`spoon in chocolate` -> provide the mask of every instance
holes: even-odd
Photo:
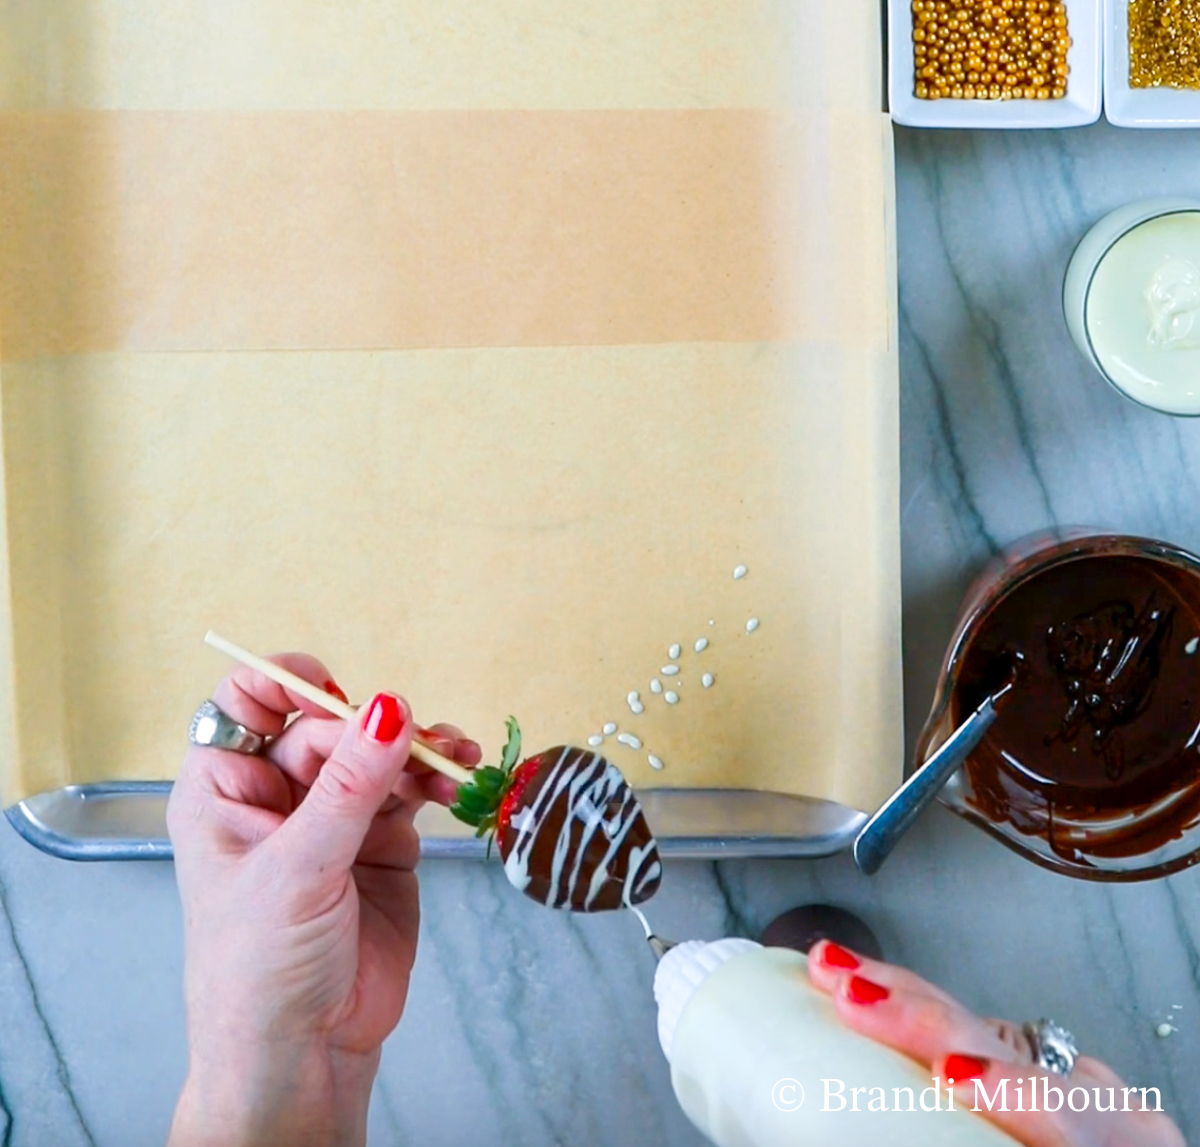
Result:
[[[901,838],[983,738],[997,716],[996,703],[1014,686],[1010,681],[986,698],[950,736],[934,754],[912,774],[870,818],[860,831],[853,845],[853,854],[856,865],[864,874],[871,875],[879,869]]]

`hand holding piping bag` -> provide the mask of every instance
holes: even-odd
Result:
[[[1021,1027],[1005,1021],[977,1017],[944,992],[908,970],[864,957],[824,940],[810,951],[808,965],[811,983],[831,996],[839,1017],[849,1028],[912,1058],[944,1081],[954,1079],[957,1104],[970,1110],[976,1103],[976,1082],[991,1097],[1004,1085],[1010,1111],[988,1110],[981,1100],[980,1113],[1026,1147],[1186,1147],[1182,1134],[1167,1115],[1143,1110],[1140,1090],[1130,1088],[1128,1110],[1124,1110],[1124,1084],[1109,1067],[1095,1059],[1080,1055],[1068,1077],[1049,1073],[1034,1064],[1031,1046]],[[1083,1088],[1089,1103],[1084,1110],[1074,1111],[1066,1100],[1072,1088]],[[1030,1111],[1030,1081],[1035,1083],[1037,1112]],[[1021,1111],[1017,1111],[1017,1087],[1022,1087]],[[1045,1110],[1044,1091],[1049,1095],[1052,1111]],[[1156,1106],[1151,1093],[1149,1107]]]

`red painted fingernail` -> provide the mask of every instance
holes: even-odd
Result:
[[[890,994],[889,989],[865,978],[858,976],[852,976],[847,984],[847,995],[855,1003],[865,1005],[873,1004],[887,999]]]
[[[952,1054],[945,1060],[944,1071],[948,1082],[958,1081],[979,1078],[983,1076],[987,1068],[986,1061],[960,1054]]]
[[[858,969],[861,963],[857,957],[847,950],[832,942],[828,942],[822,952],[822,962],[832,968],[848,970]]]
[[[370,704],[362,726],[364,731],[379,743],[391,743],[399,736],[405,726],[405,716],[399,701],[395,696],[387,693],[381,693],[376,695]]]
[[[327,680],[323,687],[324,691],[339,699],[344,703],[348,703],[348,698],[341,688],[332,680]]]

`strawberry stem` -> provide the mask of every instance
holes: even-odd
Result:
[[[488,855],[496,828],[498,810],[513,782],[513,771],[520,756],[522,739],[519,725],[514,716],[507,719],[507,739],[499,766],[486,766],[473,770],[471,781],[458,786],[455,800],[449,810],[453,816],[476,829],[476,837],[488,837]]]

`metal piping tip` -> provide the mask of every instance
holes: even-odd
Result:
[[[668,951],[677,945],[677,942],[665,940],[651,933],[647,938],[649,944],[657,959],[661,960]]]
[[[657,959],[661,960],[668,950],[676,946],[677,942],[662,939],[654,933],[644,913],[634,905],[629,905],[631,909],[640,921],[644,930],[646,939]]]

